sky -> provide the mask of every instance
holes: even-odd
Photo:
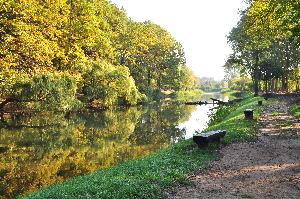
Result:
[[[243,6],[242,0],[110,0],[119,7],[123,7],[131,19],[141,22],[149,20],[161,26],[172,34],[174,38],[182,44],[184,48],[187,62],[187,64],[194,72],[198,77],[213,77],[218,80],[222,79],[224,75],[223,69],[222,67],[231,51],[231,50],[227,42],[226,36],[239,20],[239,16],[238,12]]]

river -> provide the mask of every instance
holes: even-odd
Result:
[[[6,128],[0,128],[0,198],[13,198],[18,195],[35,191],[42,187],[46,187],[52,184],[58,183],[75,176],[87,174],[96,170],[109,168],[125,161],[136,159],[146,156],[156,151],[167,147],[181,140],[190,138],[195,132],[205,129],[209,118],[209,114],[214,106],[210,105],[194,106],[168,104],[160,104],[158,105],[126,108],[114,110],[88,112],[75,115],[65,118],[63,114],[51,113],[40,113],[35,115],[24,117],[18,117]],[[202,95],[201,100],[209,101],[210,96],[225,101],[230,97],[216,93]]]

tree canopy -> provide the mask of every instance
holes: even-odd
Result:
[[[257,95],[260,87],[260,82],[264,82],[264,89],[267,93],[271,91],[276,92],[280,90],[286,92],[300,89],[299,83],[300,77],[299,71],[300,51],[300,2],[299,0],[251,0],[247,9],[241,13],[241,18],[236,27],[232,29],[228,37],[228,41],[233,50],[233,54],[229,57],[225,66],[228,69],[237,69],[242,73],[250,74],[254,82],[254,90]]]
[[[29,0],[16,1],[12,0],[0,0],[0,98],[1,108],[15,100],[17,95],[23,95],[29,87],[32,96],[24,100],[17,100],[24,106],[37,102],[41,103],[42,99],[37,97],[41,93],[40,86],[50,95],[55,93],[59,86],[35,85],[37,78],[53,78],[51,84],[63,86],[67,76],[72,85],[71,91],[61,90],[65,94],[72,98],[69,102],[74,102],[78,100],[85,103],[108,107],[118,103],[135,104],[164,89],[174,90],[185,89],[185,82],[191,71],[185,70],[185,57],[183,47],[174,39],[170,33],[158,25],[149,21],[143,22],[136,22],[130,19],[123,10],[106,0],[55,0],[51,1]],[[69,109],[76,103],[64,104],[64,97],[55,97],[56,104]]]

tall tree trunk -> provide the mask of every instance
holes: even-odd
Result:
[[[281,81],[281,91],[284,92],[285,90],[285,79],[284,74],[282,74]]]
[[[291,59],[290,50],[289,44],[286,40],[286,62],[284,74],[285,78],[285,92],[288,92],[288,85],[289,87],[288,80],[288,75],[289,71],[288,73],[290,66],[290,57]]]
[[[157,88],[160,93],[161,90],[161,71],[159,70],[157,82]]]
[[[268,94],[268,80],[265,80],[265,93]]]
[[[274,80],[275,82],[274,78],[272,78],[271,83],[271,92],[274,93]]]
[[[259,82],[258,78],[255,77],[254,80],[254,95],[257,96],[258,96],[259,88]]]
[[[257,52],[255,55],[255,57],[254,76],[254,96],[258,96],[259,88],[259,74],[258,67],[259,57]]]

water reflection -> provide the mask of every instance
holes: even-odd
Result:
[[[68,120],[62,114],[54,113],[42,113],[25,117],[18,117],[6,128],[0,128],[0,198],[13,198],[18,195],[34,191],[39,188],[48,186],[55,183],[61,182],[71,177],[85,174],[100,169],[108,168],[128,160],[136,159],[150,154],[159,149],[167,147],[171,144],[191,136],[194,129],[206,124],[204,124],[207,119],[207,112],[211,107],[205,106],[163,105],[156,105],[147,107],[137,107],[99,112],[88,112],[75,115],[69,115]]]
[[[208,116],[213,108],[217,107],[217,105],[209,104],[208,105],[202,106],[196,106],[196,110],[192,113],[189,119],[182,123],[180,123],[178,127],[181,129],[185,129],[186,133],[185,135],[185,139],[191,138],[196,131],[201,131],[207,128],[207,123],[209,122],[209,118]],[[229,102],[229,96],[218,93],[205,93],[201,98],[202,101],[212,102],[210,101],[213,101],[209,98],[213,98],[221,100],[225,102]]]
[[[171,105],[160,105],[162,106],[144,108],[136,107],[120,110],[114,110],[102,112],[90,112],[72,116],[67,120],[63,115],[55,113],[45,113],[28,117],[18,118],[7,128],[0,129],[0,177],[1,181],[0,188],[0,196],[10,198],[23,193],[34,191],[39,188],[63,181],[70,177],[84,174],[97,170],[111,167],[125,161],[142,157],[147,155],[159,149],[167,147],[176,140],[184,139],[185,135],[185,131],[177,127],[179,123],[187,120],[196,107],[190,107]]]

